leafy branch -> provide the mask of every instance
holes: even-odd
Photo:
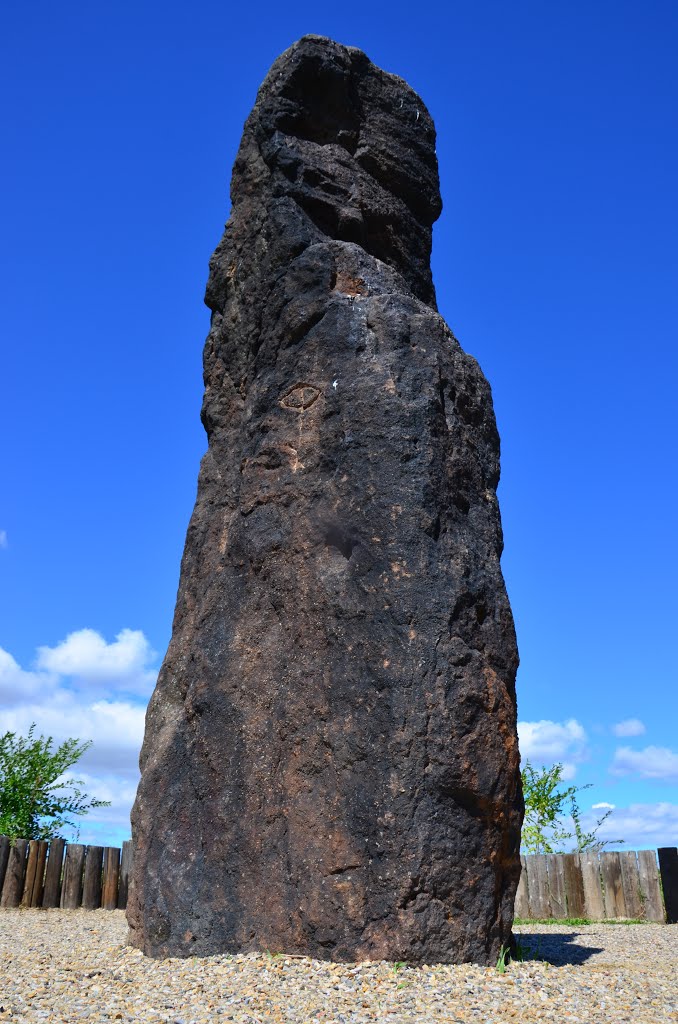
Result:
[[[559,764],[537,771],[528,760],[521,774],[525,801],[525,815],[521,839],[522,845],[527,853],[550,853],[565,852],[561,846],[569,840],[575,840],[577,851],[598,850],[610,843],[622,843],[624,840],[601,840],[596,834],[611,813],[608,809],[597,821],[592,830],[587,833],[583,828],[577,794],[591,787],[591,784],[562,788],[563,765]]]
[[[91,745],[91,741],[83,742],[70,738],[52,750],[52,737],[34,737],[36,723],[32,723],[26,738],[9,731],[0,738],[0,833],[12,838],[45,839],[56,838],[64,828],[78,829],[73,819],[85,815],[92,809],[110,805],[109,801],[90,799],[81,788],[83,780],[62,777],[67,770],[74,765]]]

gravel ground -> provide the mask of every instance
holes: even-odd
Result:
[[[0,915],[0,1021],[31,1022],[168,1022],[174,1024],[233,1021],[243,1024],[363,1024],[375,1022],[504,1024],[508,1022],[589,1022],[655,1024],[677,1021],[678,926],[644,925],[520,926],[515,929],[529,958],[509,966],[505,973],[472,965],[408,967],[379,962],[356,965],[336,964],[280,955],[258,954],[155,961],[126,946],[126,924],[123,912],[1,910]]]

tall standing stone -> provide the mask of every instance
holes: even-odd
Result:
[[[494,961],[511,931],[522,813],[515,701],[516,645],[512,618],[500,569],[499,444],[488,383],[437,312],[430,270],[431,228],[441,210],[433,123],[423,103],[404,81],[375,67],[361,51],[308,35],[274,62],[246,125],[232,176],[232,215],[212,260],[206,298],[213,315],[204,355],[205,395],[202,416],[209,440],[185,547],[172,638],[147,715],[140,784],[133,814],[134,866],[128,915],[132,942],[153,957],[269,949],[340,960]]]

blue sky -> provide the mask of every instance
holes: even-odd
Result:
[[[81,839],[116,843],[127,835],[145,705],[170,634],[181,553],[205,440],[199,420],[202,346],[209,322],[202,300],[209,258],[228,215],[230,172],[245,117],[272,59],[306,31],[362,47],[377,64],[406,78],[424,99],[436,122],[444,211],[434,233],[434,272],[440,310],[491,381],[503,446],[501,497],[506,546],[503,564],[516,620],[521,657],[518,687],[522,750],[537,763],[564,762],[575,783],[592,783],[581,805],[614,804],[608,832],[635,847],[678,842],[678,744],[676,740],[676,324],[678,320],[678,131],[678,7],[672,2],[467,2],[361,5],[360,10],[318,5],[130,2],[58,5],[42,1],[5,10],[0,37],[2,264],[0,270],[2,359],[0,423],[0,731],[28,729],[95,740],[81,767],[91,791],[114,802],[83,825]]]

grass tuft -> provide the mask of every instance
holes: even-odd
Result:
[[[577,926],[597,924],[610,925],[622,925],[647,924],[648,922],[642,919],[602,919],[602,920],[583,918],[536,919],[532,918],[514,918],[514,925],[518,926],[523,925],[545,924],[552,925]]]

